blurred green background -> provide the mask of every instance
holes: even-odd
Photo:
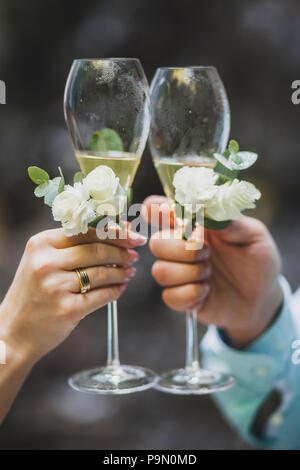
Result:
[[[0,78],[7,84],[7,105],[0,105],[0,290],[2,297],[8,288],[27,239],[33,233],[55,226],[50,213],[32,194],[33,187],[26,175],[26,168],[31,164],[40,165],[52,174],[60,163],[68,175],[77,169],[64,122],[62,104],[65,81],[73,59],[87,57],[139,57],[150,82],[157,66],[216,65],[226,87],[232,111],[232,137],[239,141],[242,148],[260,153],[259,162],[246,174],[262,190],[263,196],[255,214],[268,224],[282,252],[284,274],[295,288],[300,280],[299,246],[299,209],[300,144],[299,129],[300,108],[291,103],[291,82],[300,78],[300,5],[298,0],[213,0],[209,2],[186,0],[87,0],[83,1],[45,0],[2,0],[0,4]],[[184,397],[167,395],[152,391],[121,397],[98,397],[79,394],[68,387],[66,380],[69,375],[83,368],[101,364],[105,361],[105,342],[106,320],[104,309],[84,320],[66,342],[41,361],[31,374],[0,431],[0,449],[243,449],[248,448],[221,418],[210,397]],[[159,288],[151,278],[150,271],[153,260],[147,248],[142,248],[137,276],[120,302],[120,333],[121,358],[124,363],[137,363],[157,370],[182,365],[184,356],[184,317],[168,310],[162,303]],[[151,193],[162,193],[147,149],[137,175],[134,187],[134,198],[137,203]]]

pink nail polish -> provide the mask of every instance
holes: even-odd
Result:
[[[128,279],[128,280],[134,277],[136,273],[136,269],[132,267],[128,268],[126,270],[126,279]]]
[[[127,284],[122,284],[120,287],[120,293],[122,294],[125,290],[127,286],[125,285]]]
[[[210,288],[209,284],[204,284],[202,288],[201,297],[201,298],[205,298],[208,294],[210,290]]]
[[[132,262],[130,263],[136,262],[139,258],[139,256],[137,252],[133,250],[128,250],[129,258],[129,262]]]
[[[146,244],[147,240],[145,237],[135,232],[129,232],[129,244],[132,246],[142,246]]]

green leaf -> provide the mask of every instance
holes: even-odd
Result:
[[[132,202],[133,197],[133,193],[132,188],[131,188],[127,190],[127,207],[131,207],[130,206]]]
[[[49,187],[49,183],[47,182],[45,182],[36,187],[34,191],[35,196],[39,198],[43,197],[47,194]]]
[[[40,185],[49,181],[49,176],[47,172],[40,168],[35,166],[32,166],[28,168],[28,174],[31,180],[35,183],[39,185]]]
[[[222,178],[219,177],[216,184],[218,185],[222,184],[228,180],[230,179],[234,179],[237,177],[238,173],[238,171],[236,170],[230,170],[222,165],[218,160],[217,163],[214,168],[214,171],[220,175],[221,175]]]
[[[59,184],[58,189],[58,193],[60,193],[64,191],[65,183],[65,179],[61,169],[61,167],[58,167],[60,175],[61,175]]]
[[[47,193],[45,196],[44,200],[45,204],[51,207],[52,207],[52,204],[55,198],[59,193],[59,187],[61,179],[61,177],[57,177],[49,181],[49,188]]]
[[[73,179],[74,184],[79,182],[83,182],[81,181],[83,180],[85,175],[80,171],[79,171],[75,173]]]
[[[93,221],[88,224],[91,228],[92,227],[96,228],[98,223],[98,222],[107,217],[107,215],[104,215],[96,217]]]
[[[122,140],[118,133],[114,130],[109,128],[104,128],[95,132],[92,137],[90,143],[89,147],[91,151],[96,153],[99,152],[114,151],[118,151],[122,152],[124,149]]]
[[[237,141],[233,140],[232,140],[229,142],[228,149],[231,155],[232,154],[236,154],[239,150],[239,145]]]
[[[212,219],[205,217],[204,218],[204,227],[208,229],[217,230],[221,230],[225,228],[229,225],[231,221],[230,220],[224,221],[216,221]]]

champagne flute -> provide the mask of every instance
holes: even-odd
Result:
[[[149,87],[142,67],[138,59],[112,58],[108,59],[80,59],[73,62],[67,81],[65,90],[64,103],[65,118],[74,149],[81,170],[85,175],[100,165],[105,165],[111,168],[119,178],[121,186],[126,190],[130,189],[141,159],[148,135],[150,122],[150,110]],[[119,356],[117,314],[117,301],[108,305],[108,331],[107,362],[106,366],[80,372],[69,379],[69,383],[74,389],[85,392],[101,394],[122,394],[141,391],[151,387],[156,379],[156,375],[150,370],[136,366],[120,365]]]
[[[174,68],[158,68],[151,84],[151,122],[149,143],[154,164],[166,195],[173,204],[175,199],[173,181],[175,173],[184,166],[197,167],[202,166],[214,168],[215,164],[213,156],[215,152],[221,153],[225,150],[229,135],[230,127],[230,110],[224,87],[216,69],[212,67],[196,67]],[[204,394],[227,389],[236,382],[230,375],[215,371],[209,371],[200,368],[199,357],[199,347],[197,335],[197,312],[186,312],[186,363],[184,368],[172,370],[161,374],[155,388],[162,391],[177,394]],[[183,220],[178,221],[182,226]]]

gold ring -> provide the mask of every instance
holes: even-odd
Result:
[[[91,289],[90,280],[88,274],[85,270],[80,269],[76,269],[75,271],[78,277],[80,285],[80,290],[81,294],[85,294],[86,293]]]

